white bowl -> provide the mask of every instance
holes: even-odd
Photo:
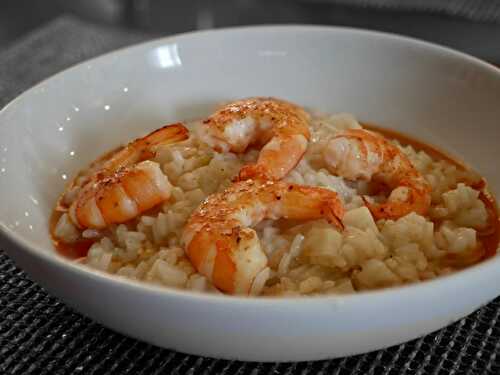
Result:
[[[168,122],[207,115],[219,101],[255,95],[276,96],[327,112],[352,112],[361,119],[397,129],[441,147],[465,159],[488,179],[495,194],[500,194],[500,174],[496,173],[499,158],[500,74],[494,67],[466,55],[420,41],[386,34],[339,28],[302,26],[242,28],[195,33],[162,39],[109,54],[81,64],[44,81],[15,100],[0,112],[0,208],[1,246],[34,280],[77,310],[112,329],[157,345],[189,353],[221,358],[264,361],[290,361],[324,359],[366,352],[400,343],[434,331],[463,317],[500,294],[500,259],[496,257],[456,274],[416,285],[353,295],[309,298],[255,299],[205,295],[136,283],[88,270],[54,253],[48,233],[48,218],[67,177],[113,146]]]

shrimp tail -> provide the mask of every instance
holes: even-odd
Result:
[[[186,140],[189,136],[189,130],[181,123],[176,123],[172,124],[166,125],[154,131],[147,136],[137,141],[138,148],[140,148],[140,154],[139,161],[153,158],[155,154],[152,149],[153,146],[174,144]]]
[[[404,216],[412,212],[422,215],[427,214],[431,203],[430,190],[431,189],[425,186],[408,186],[403,188],[406,194],[403,198],[395,198],[397,190],[396,188],[385,203],[372,203],[367,197],[363,196],[362,198],[366,206],[375,218],[388,219],[394,220]]]
[[[362,196],[362,199],[365,205],[369,210],[374,217],[377,218],[397,218],[397,216],[394,211],[394,207],[393,205],[372,203],[367,196]]]
[[[166,125],[156,130],[148,135],[147,140],[149,142],[152,144],[171,144],[180,142],[187,139],[189,136],[189,130],[181,123],[175,123],[173,124]]]
[[[240,169],[239,173],[235,181],[242,181],[250,179],[273,180],[273,176],[271,175],[269,170],[264,165],[260,164],[249,164],[244,166]]]
[[[342,231],[344,230],[344,226],[342,221],[345,211],[343,206],[338,203],[338,201],[329,201],[325,206],[324,211],[324,215],[327,221],[338,228]]]

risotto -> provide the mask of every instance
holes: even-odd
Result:
[[[419,282],[455,272],[495,254],[498,243],[498,220],[495,202],[486,189],[486,183],[480,176],[430,147],[412,141],[395,133],[360,124],[351,114],[327,115],[308,113],[309,135],[304,153],[285,175],[275,179],[280,183],[335,192],[343,210],[339,225],[332,225],[324,214],[302,220],[289,214],[264,216],[253,226],[264,255],[261,266],[252,277],[246,294],[261,296],[287,296],[354,293],[361,291]],[[88,267],[122,277],[163,286],[212,293],[226,291],[196,260],[196,256],[187,252],[185,229],[195,212],[202,212],[209,199],[231,187],[244,166],[259,164],[262,145],[257,144],[242,151],[235,151],[213,146],[200,131],[203,121],[184,123],[189,132],[185,138],[169,144],[159,144],[152,153],[140,158],[159,166],[159,170],[147,169],[168,177],[169,197],[150,207],[146,207],[133,217],[122,222],[116,221],[100,226],[76,222],[70,211],[73,203],[82,196],[84,188],[114,153],[108,154],[77,175],[61,198],[54,212],[51,229],[56,248],[65,255]],[[409,161],[428,189],[429,202],[425,211],[418,209],[392,216],[374,208],[381,207],[394,195],[386,185],[391,185],[392,180],[376,181],[332,172],[324,152],[330,141],[344,132],[366,128],[386,137],[402,156],[395,156]]]

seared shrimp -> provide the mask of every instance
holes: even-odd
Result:
[[[248,147],[253,145],[262,146],[257,163],[253,165],[247,165],[242,168],[239,174],[239,179],[258,178],[278,180],[284,177],[289,171],[295,167],[305,153],[310,136],[309,127],[309,116],[303,109],[289,102],[273,98],[251,98],[232,102],[220,109],[203,122],[201,130],[202,139],[217,151],[222,152],[231,151],[237,153],[243,153]]]
[[[323,152],[324,159],[329,170],[333,173],[348,179],[374,180],[388,186],[392,191],[388,198],[387,202],[380,204],[371,203],[364,199],[367,206],[376,219],[396,219],[411,212],[415,212],[422,215],[426,214],[430,206],[431,200],[431,190],[430,186],[423,177],[415,168],[405,154],[396,146],[380,135],[364,129],[351,129],[343,132],[329,141]]]
[[[83,182],[76,198],[69,207],[69,216],[73,224],[81,228],[103,228],[111,224],[122,223],[135,217],[169,198],[171,189],[170,183],[157,163],[145,160],[154,157],[156,146],[179,142],[188,138],[188,130],[181,124],[173,124],[158,129],[144,137],[135,140],[99,163],[97,169]]]
[[[134,140],[115,153],[107,160],[103,164],[99,172],[101,174],[113,173],[122,167],[129,166],[144,160],[150,159],[155,156],[155,147],[162,145],[166,145],[180,142],[189,138],[189,131],[185,126],[180,123],[167,125],[154,131],[143,137]]]
[[[159,164],[146,160],[130,167],[123,167],[111,175],[103,177],[86,185],[69,208],[69,216],[72,222],[81,228],[93,228],[100,229],[112,224],[125,222],[137,216],[141,213],[168,199],[172,188],[167,178],[161,170]]]
[[[235,183],[223,192],[212,195],[192,214],[184,230],[183,236],[186,252],[195,268],[213,282],[216,287],[229,294],[249,294],[254,280],[258,273],[267,267],[267,257],[262,248],[256,232],[251,227],[266,219],[275,219],[283,218],[307,220],[324,218],[337,227],[342,228],[343,206],[337,194],[331,190],[315,187],[304,186],[277,181],[258,182],[252,179]]]

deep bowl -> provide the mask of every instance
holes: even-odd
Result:
[[[469,56],[417,40],[387,34],[340,28],[303,26],[273,26],[230,29],[187,34],[158,40],[121,50],[83,63],[42,82],[13,101],[0,112],[0,209],[1,247],[36,281],[75,309],[112,329],[151,343],[183,352],[222,358],[265,361],[290,361],[324,359],[366,352],[400,343],[434,331],[463,317],[500,294],[500,260],[497,256],[453,275],[414,285],[352,295],[302,298],[244,298],[206,295],[136,283],[80,267],[55,253],[48,234],[49,217],[53,206],[66,181],[79,169],[111,147],[168,122],[207,115],[219,101],[249,96],[277,96],[326,112],[352,112],[360,119],[396,129],[440,147],[465,160],[487,178],[493,193],[500,194],[500,174],[496,173],[500,152],[500,73],[496,68]]]

